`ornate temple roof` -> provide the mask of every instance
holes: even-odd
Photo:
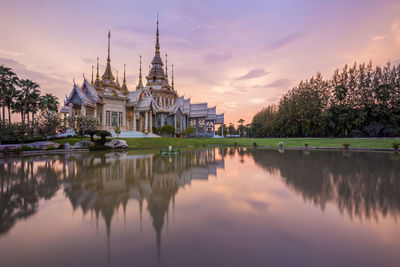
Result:
[[[215,120],[216,118],[216,107],[211,107],[213,108],[208,108],[207,111],[207,115],[206,120]]]
[[[101,86],[108,91],[114,92],[116,90],[121,90],[121,89],[116,82],[113,74],[111,68],[110,49],[110,44],[111,34],[109,30],[108,37],[108,54],[106,68],[101,80]]]
[[[190,106],[189,117],[193,118],[202,117],[207,117],[207,103],[201,103],[197,104],[190,104]]]

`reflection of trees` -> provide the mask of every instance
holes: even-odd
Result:
[[[287,151],[283,154],[269,150],[257,150],[250,152],[256,163],[271,173],[279,171],[286,184],[306,200],[310,201],[324,209],[327,203],[335,203],[342,213],[347,213],[351,218],[356,217],[360,219],[378,219],[379,215],[385,216],[389,215],[395,217],[400,213],[400,166],[398,161],[394,160],[392,155],[381,153],[350,153],[318,151],[307,152],[299,151]]]
[[[21,160],[15,160],[11,159],[0,162],[0,178],[1,182],[0,197],[0,234],[7,233],[18,220],[27,218],[37,212],[38,202],[41,198],[48,199],[52,197],[59,187],[58,173],[53,166],[55,162],[48,158],[43,160],[40,166],[31,158],[21,158]]]
[[[138,201],[140,218],[142,217],[143,203],[147,201],[147,209],[152,219],[152,225],[156,233],[157,253],[159,258],[161,253],[161,233],[168,216],[170,204],[174,205],[174,199],[180,188],[190,183],[196,179],[208,179],[209,175],[216,175],[216,169],[224,167],[223,160],[216,160],[215,148],[185,152],[178,156],[162,156],[150,154],[144,155],[129,155],[125,152],[71,154],[61,155],[28,157],[1,159],[0,170],[1,187],[0,194],[0,235],[8,232],[19,219],[26,218],[37,212],[39,200],[44,199],[51,199],[62,186],[65,195],[72,205],[73,209],[81,209],[85,215],[88,211],[96,213],[96,220],[102,218],[105,222],[108,240],[108,258],[110,261],[110,241],[112,217],[121,206],[124,212],[124,219],[128,200]],[[140,229],[142,223],[140,219]],[[224,153],[221,149],[220,153]]]

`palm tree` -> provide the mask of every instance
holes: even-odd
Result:
[[[1,100],[2,112],[2,125],[4,128],[5,124],[5,109],[7,105],[7,92],[10,87],[11,83],[13,85],[17,83],[18,79],[16,75],[12,70],[11,68],[5,67],[3,66],[5,65],[0,65],[0,93],[2,101]]]
[[[15,86],[19,81],[19,80],[16,82],[10,83],[8,87],[6,95],[5,104],[7,108],[8,112],[8,120],[10,124],[11,122],[11,111],[12,107],[14,104],[19,92],[18,91]]]
[[[30,98],[31,94],[36,94],[36,92],[38,92],[39,85],[36,83],[28,79],[24,79],[22,80],[21,81],[21,91],[23,103],[23,110],[22,123],[25,123],[26,118],[27,119],[29,125],[29,110]]]
[[[39,107],[41,111],[58,112],[58,108],[59,104],[58,99],[57,97],[51,94],[48,93],[41,97],[39,104]]]
[[[12,112],[13,113],[20,113],[21,119],[21,123],[23,120],[23,106],[24,108],[23,101],[23,97],[21,92],[19,91],[18,91],[14,102],[11,104]]]
[[[36,89],[34,89],[29,96],[29,110],[32,114],[32,126],[34,123],[35,119],[35,115],[37,112],[39,108],[40,95],[40,91]]]

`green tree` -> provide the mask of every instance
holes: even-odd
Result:
[[[11,102],[10,95],[11,94],[10,89],[14,87],[18,82],[18,78],[11,68],[5,67],[4,65],[0,65],[0,94],[1,98],[2,114],[2,125],[4,128],[6,119],[6,113],[5,108],[11,106]],[[10,119],[10,114],[9,117]]]
[[[39,107],[41,111],[45,111],[58,112],[59,102],[57,97],[51,94],[47,93],[45,95],[41,97],[39,104]]]

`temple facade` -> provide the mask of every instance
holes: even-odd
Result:
[[[84,77],[81,87],[74,83],[71,93],[66,98],[61,111],[64,115],[64,121],[67,122],[67,117],[75,115],[93,116],[99,120],[100,128],[104,130],[112,130],[119,126],[121,131],[132,132],[142,132],[146,134],[153,134],[153,128],[161,128],[165,125],[173,125],[177,134],[181,133],[189,127],[193,127],[195,131],[194,135],[201,137],[214,137],[216,125],[224,123],[224,114],[216,114],[216,107],[208,107],[207,103],[192,104],[190,98],[186,99],[182,96],[179,96],[174,84],[174,74],[172,65],[171,84],[168,78],[168,71],[167,54],[165,68],[160,54],[159,25],[157,20],[155,54],[149,72],[146,78],[146,85],[144,85],[142,75],[141,56],[138,84],[134,90],[129,90],[126,83],[126,73],[124,68],[123,80],[121,86],[118,77],[118,72],[115,78],[111,69],[110,47],[111,34],[108,32],[108,53],[106,66],[103,76],[99,76],[99,61],[97,57],[97,72],[95,80],[92,66],[92,78],[90,82]]]

